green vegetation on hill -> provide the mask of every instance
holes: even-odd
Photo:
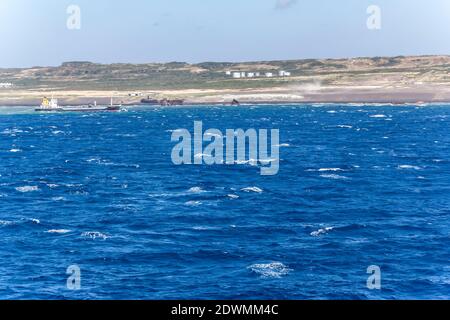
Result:
[[[450,56],[431,56],[409,57],[384,57],[344,59],[269,61],[234,63],[224,62],[207,62],[196,64],[191,64],[180,62],[174,62],[162,64],[153,63],[145,64],[100,64],[88,62],[67,62],[57,67],[38,67],[23,69],[0,69],[0,82],[12,82],[19,89],[27,89],[108,90],[124,90],[201,89],[225,89],[268,88],[306,83],[312,79],[318,78],[322,83],[330,83],[337,84],[341,81],[357,83],[363,78],[370,76],[377,77],[381,80],[396,77],[400,79],[411,79],[412,75],[415,81],[434,82],[449,82],[450,62]],[[292,76],[284,78],[275,77],[271,78],[260,77],[256,78],[235,79],[224,73],[228,71],[259,72],[263,75],[266,71],[276,74],[281,70],[291,71]]]

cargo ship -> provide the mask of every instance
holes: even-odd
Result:
[[[79,106],[65,106],[63,107],[58,105],[58,100],[53,98],[49,99],[44,97],[40,106],[34,110],[37,112],[91,112],[114,111],[121,111],[123,105],[114,105],[111,98],[111,105],[97,105],[97,103]]]

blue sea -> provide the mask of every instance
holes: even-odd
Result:
[[[38,114],[26,108],[0,108],[0,299],[450,299],[450,106],[291,105],[272,106],[148,108],[132,107],[126,113],[72,113]],[[231,129],[280,129],[280,167],[277,176],[261,176],[259,167],[248,164],[224,165],[174,165],[171,160],[172,131],[183,128],[193,131],[194,121],[203,121],[204,128]],[[367,287],[369,265],[380,267],[381,288],[372,290]],[[67,268],[76,265],[80,270],[80,290],[69,290]]]

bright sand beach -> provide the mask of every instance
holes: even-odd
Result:
[[[152,91],[152,94],[159,97],[176,98],[180,97],[185,100],[185,104],[230,104],[234,98],[242,103],[268,103],[272,104],[295,103],[391,103],[395,104],[410,103],[450,102],[450,86],[444,85],[422,85],[418,86],[387,86],[383,87],[373,86],[322,86],[318,88],[293,89],[284,87],[265,89],[243,89],[237,90],[233,89],[215,90],[211,89],[165,90]],[[142,97],[130,97],[128,91],[72,90],[46,92],[37,90],[0,90],[0,105],[7,106],[33,106],[38,105],[43,97],[51,95],[58,98],[62,105],[80,105],[94,102],[103,103],[110,103],[111,96],[116,103],[122,102],[127,105],[139,104]]]

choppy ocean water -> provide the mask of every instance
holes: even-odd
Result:
[[[0,109],[0,299],[370,299],[450,298],[450,106],[332,106],[265,106],[131,109],[125,113],[69,114],[35,114],[25,109]],[[202,120],[205,128],[280,129],[280,170],[277,176],[261,176],[258,168],[250,165],[176,166],[171,162],[171,131],[181,128],[193,129],[194,120]],[[68,291],[66,268],[77,264],[81,270],[81,290]],[[381,290],[369,290],[366,285],[370,265],[381,267]]]

